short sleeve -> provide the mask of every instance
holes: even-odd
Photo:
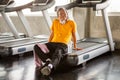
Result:
[[[52,23],[52,26],[50,27],[51,31],[54,31],[54,27],[55,19]]]
[[[54,31],[53,22],[51,28],[50,26],[51,31]]]

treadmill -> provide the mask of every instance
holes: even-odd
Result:
[[[79,47],[84,49],[78,51],[74,50],[73,49],[71,53],[68,53],[66,61],[68,65],[75,66],[80,65],[78,64],[83,64],[81,65],[85,66],[86,62],[91,59],[96,57],[109,51],[114,51],[114,44],[111,31],[110,26],[108,15],[106,11],[106,9],[110,4],[111,0],[78,0],[74,1],[68,4],[60,6],[56,6],[55,10],[56,9],[60,7],[63,7],[67,9],[70,9],[75,7],[84,8],[93,8],[94,11],[101,10],[102,12],[102,14],[105,26],[107,36],[106,40],[105,38],[85,38],[77,41],[78,48]]]
[[[4,33],[0,33],[0,42],[3,41],[10,40],[14,39],[19,37],[18,36],[23,38],[27,36],[23,33],[17,33],[18,34],[17,37],[15,36],[10,32],[6,32]],[[14,0],[1,0],[0,3],[0,12],[4,12],[2,13],[4,14],[5,7],[12,6],[16,5],[15,4]],[[3,20],[5,18],[3,15]],[[17,32],[15,28],[14,31],[15,32],[16,31]],[[9,18],[9,17],[8,16],[8,18]],[[10,19],[10,21],[11,21],[11,20]],[[13,26],[14,26],[14,25],[13,24]]]
[[[17,38],[12,34],[14,33],[8,32],[2,32],[4,33],[0,33],[0,43],[2,41],[11,40]],[[19,38],[25,38],[27,36],[23,33],[19,33],[17,34],[21,37]]]
[[[15,36],[17,38],[13,40],[9,40],[0,42],[0,55],[3,56],[13,55],[20,54],[31,51],[33,51],[33,46],[37,43],[43,43],[47,42],[48,38],[43,37],[37,38],[33,37],[32,33],[31,33],[32,31],[28,22],[27,21],[27,20],[22,12],[23,9],[30,8],[32,12],[33,11],[42,11],[44,17],[49,27],[51,26],[52,22],[48,13],[47,14],[47,9],[53,6],[55,2],[54,0],[48,0],[50,1],[46,0],[48,1],[47,4],[48,5],[34,5],[39,3],[35,2],[37,1],[33,1],[23,5],[19,6],[9,7],[5,7],[1,13],[5,20],[8,24],[9,27]],[[16,11],[18,15],[18,16],[23,24],[29,36],[28,38],[20,38],[20,36],[19,36],[17,31],[10,18],[8,18],[10,17],[5,14],[9,12],[14,12],[12,11]]]

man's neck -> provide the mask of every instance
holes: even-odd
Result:
[[[61,25],[62,24],[65,24],[67,20],[60,20]]]

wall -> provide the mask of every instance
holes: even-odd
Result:
[[[96,16],[95,12],[92,10],[91,9],[91,13],[90,26],[90,36],[95,37],[106,37],[105,29],[103,20],[102,16]],[[120,22],[120,17],[118,16],[109,16],[110,25],[112,32],[113,39],[116,44],[115,43],[115,48],[118,49],[120,49],[120,36],[119,38],[120,30],[120,24],[119,20]]]
[[[85,34],[84,35],[85,31],[85,27],[86,17],[86,9],[82,8],[83,9],[78,8],[74,8],[73,12],[73,16],[75,21],[77,25],[77,28],[80,38],[84,38]]]
[[[32,30],[33,35],[45,34],[49,34],[49,29],[46,22],[45,21],[43,17],[39,16],[27,16],[26,18],[28,21]],[[17,16],[12,16],[10,17],[16,27],[19,33],[20,32],[27,34],[27,32],[26,32],[24,27],[20,20]],[[1,34],[3,32],[10,32],[10,30],[7,25],[3,18],[0,16],[0,30]]]
[[[106,36],[105,28],[102,16],[96,16],[96,12],[89,8],[90,9],[80,8],[74,8],[74,17],[78,27],[78,31],[80,36],[82,37],[80,38],[89,37],[98,37],[105,38]],[[109,16],[110,25],[112,32],[113,39],[115,43],[115,47],[116,49],[120,49],[120,36],[119,38],[120,30],[120,16]]]

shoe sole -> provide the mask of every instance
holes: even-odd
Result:
[[[41,72],[42,74],[47,76],[50,75],[50,71],[51,72],[49,68],[47,67],[45,67],[41,69]]]

